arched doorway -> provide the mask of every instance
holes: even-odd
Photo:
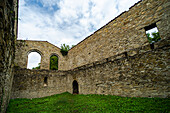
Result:
[[[78,82],[75,80],[73,82],[73,94],[79,94]]]

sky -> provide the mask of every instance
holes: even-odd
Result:
[[[59,47],[63,44],[71,45],[75,45],[90,35],[113,19],[120,14],[125,11],[128,11],[130,7],[139,1],[140,0],[84,0],[20,0],[19,7],[19,16],[18,39],[27,40],[32,40],[47,41]]]
[[[152,33],[154,32],[158,32],[158,28],[156,27],[151,29],[145,32],[147,33],[145,34],[149,33],[151,37],[152,39],[153,37]]]
[[[28,56],[28,62],[27,67],[28,69],[32,69],[33,67],[37,67],[38,65],[41,61],[41,57],[39,53],[35,52],[31,52]]]

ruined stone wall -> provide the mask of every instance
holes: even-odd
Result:
[[[15,17],[17,17],[17,7],[18,5],[17,0],[0,0],[0,113],[5,113],[8,103],[10,99],[11,90],[12,86],[13,74],[13,65],[14,59],[15,53],[14,55],[15,49],[15,45],[17,30],[17,18],[15,21]]]
[[[71,93],[73,92],[73,81],[76,80],[79,86],[79,94],[107,94],[123,96],[134,97],[160,97],[162,98],[169,97],[170,93],[169,87],[170,75],[169,67],[170,61],[169,62],[170,56],[170,47],[166,40],[163,40],[157,43],[157,48],[153,50],[150,49],[150,45],[148,45],[127,51],[123,53],[110,57],[100,61],[95,62],[67,71],[60,71],[38,70],[16,69],[14,78],[12,98],[35,98],[40,97],[47,96],[60,93],[67,91]],[[43,85],[45,76],[49,77],[48,78],[48,86]]]
[[[38,51],[41,55],[41,69],[49,69],[50,57],[53,52],[59,56],[59,70],[68,70],[97,61],[122,53],[128,50],[137,48],[149,44],[146,36],[145,27],[155,23],[160,33],[161,39],[166,39],[167,43],[169,43],[168,37],[170,34],[169,26],[170,16],[170,2],[167,0],[142,0],[128,10],[130,11],[124,12],[97,31],[93,34],[88,37],[70,50],[69,51],[67,56],[62,56],[59,48],[45,41],[31,41],[25,40],[27,41],[18,40],[17,43],[16,55],[15,64],[23,68],[27,68],[28,54],[31,51]]]
[[[170,60],[169,62],[170,56],[170,46],[168,45],[158,48],[154,50],[149,50],[150,46],[148,45],[141,48],[137,48],[136,50],[131,50],[126,52],[128,53],[123,53],[116,56],[111,57],[101,61],[95,62],[91,64],[86,65],[73,70],[72,73],[68,74],[69,79],[71,83],[74,79],[78,81],[79,85],[79,92],[82,94],[107,94],[123,96],[128,97],[159,97],[163,98],[168,97],[170,96],[170,88],[169,90],[170,82],[169,84],[170,78],[170,72],[169,68]],[[72,88],[70,85],[68,88],[68,92],[72,92]],[[68,82],[68,84],[72,84],[70,83]]]
[[[60,51],[60,48],[57,47],[53,45],[46,41],[39,41],[23,40],[17,40],[16,52],[15,54],[16,56],[15,61],[15,65],[20,67],[23,68],[27,68],[28,56],[30,52],[38,52],[41,56],[41,65],[40,69],[49,69],[50,63],[50,59],[51,55],[55,54],[56,55],[57,55],[59,59],[58,66],[60,71],[61,68],[59,67],[64,67],[61,65],[65,64],[63,62],[63,60],[64,62],[63,57]]]
[[[38,98],[46,96],[48,96],[60,93],[66,92],[66,79],[65,72],[56,71],[42,70],[38,70],[20,69],[16,69],[15,72],[13,86],[12,93],[12,97],[10,98]],[[47,77],[46,82],[48,83],[45,83],[45,77]]]
[[[129,11],[125,12],[124,12],[117,17],[111,21],[106,25],[100,29],[95,32],[84,40],[74,47],[69,51],[68,56],[65,57],[66,61],[67,62],[62,62],[64,63],[63,67],[60,67],[64,70],[68,70],[71,69],[87,64],[107,58],[121,53],[126,51],[127,50],[136,48],[147,45],[149,43],[148,42],[144,28],[154,23],[157,25],[160,35],[162,39],[167,39],[170,34],[169,26],[170,22],[170,2],[167,0],[142,0],[129,9]]]

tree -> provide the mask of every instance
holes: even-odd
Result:
[[[58,57],[54,55],[50,57],[50,70],[58,70]],[[32,69],[40,69],[40,64],[42,63],[39,63],[37,67],[33,67]]]
[[[159,33],[160,32],[153,32],[152,35],[153,36],[152,38],[148,32],[147,35],[147,36],[149,43],[153,43],[157,42],[161,39]]]
[[[62,43],[60,51],[64,57],[65,56],[69,53],[68,52],[69,48],[70,49],[69,45],[63,44]]]
[[[70,46],[65,44],[61,44],[61,49],[65,51],[68,51],[70,48]]]
[[[50,69],[53,70],[58,70],[58,57],[54,55],[50,57]]]
[[[39,63],[37,67],[33,67],[32,69],[40,69],[40,67],[41,63]]]
[[[50,69],[53,70],[58,70],[58,57],[54,55],[50,57]],[[70,49],[75,46],[73,44],[71,48],[69,45],[63,44],[61,46],[60,52],[61,52],[63,56],[67,55],[69,49]],[[40,62],[37,67],[33,67],[32,69],[40,69]]]
[[[69,49],[70,49],[75,46],[73,44],[71,48],[69,45],[63,44],[62,43],[60,51],[64,57],[65,56],[68,54]]]

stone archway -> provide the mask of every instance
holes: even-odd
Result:
[[[36,49],[31,49],[27,52],[27,56],[26,60],[27,58],[26,63],[27,68],[32,69],[40,69],[41,68],[40,64],[41,66],[42,56],[42,52],[40,50]],[[34,66],[32,65],[30,65],[31,60],[33,62],[34,60]],[[33,66],[31,68],[28,66]]]
[[[74,79],[72,86],[73,84],[73,94],[79,94],[78,82],[75,80]]]

